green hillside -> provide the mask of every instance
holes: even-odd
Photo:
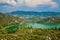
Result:
[[[33,21],[29,22],[28,21],[17,16],[12,16],[13,15],[3,14],[3,13],[0,13],[0,40],[60,40],[60,28],[57,29],[57,28],[52,28],[52,29],[41,29],[41,28],[32,28],[33,26],[30,27],[29,25],[28,27],[24,27],[27,26],[26,24],[28,23],[29,24],[29,23],[34,23],[36,21],[37,24],[39,22],[39,23],[47,23],[48,24],[48,23],[52,23],[53,22],[53,23],[60,23],[60,19],[59,18],[51,17],[51,18],[47,18],[47,19],[45,18],[45,19],[35,19],[35,20],[33,20]],[[50,21],[49,21],[50,20]],[[49,21],[49,22],[48,21]],[[48,23],[47,22],[48,22]],[[36,27],[37,27],[37,26]],[[49,27],[49,26],[48,27]]]
[[[0,29],[4,27],[11,26],[12,25],[16,25],[14,24],[23,22],[23,19],[18,17],[17,15],[17,17],[10,15],[5,14],[1,13],[0,14]]]

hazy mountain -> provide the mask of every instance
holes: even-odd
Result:
[[[36,15],[42,16],[46,16],[44,17],[49,16],[58,16],[59,17],[60,16],[60,12],[40,12],[28,11],[13,11],[15,12],[11,12],[10,14],[17,15],[31,15],[38,16]]]

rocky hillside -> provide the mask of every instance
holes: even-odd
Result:
[[[0,14],[0,27],[3,27],[16,24],[16,23],[20,23],[24,20],[23,19],[15,16],[5,14],[1,13]]]
[[[36,22],[40,23],[49,23],[56,24],[60,24],[60,18],[58,17],[50,17],[42,19],[40,17],[39,21]]]

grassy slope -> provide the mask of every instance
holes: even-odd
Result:
[[[60,31],[58,30],[46,29],[40,29],[28,28],[22,28],[18,29],[15,33],[7,34],[9,33],[5,34],[0,34],[0,39],[4,39],[13,40],[60,40]]]

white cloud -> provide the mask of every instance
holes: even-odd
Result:
[[[58,7],[58,4],[54,2],[51,2],[51,6],[53,7],[50,8],[54,8]]]
[[[16,5],[16,2],[13,0],[0,0],[0,3],[5,3],[13,5]]]
[[[56,7],[57,5],[57,3],[52,1],[53,0],[25,0],[26,5],[30,7],[35,7],[39,5],[51,5],[52,7]]]
[[[0,3],[6,3],[17,6],[20,6],[24,4],[29,7],[35,7],[39,5],[51,5],[52,7],[56,7],[57,5],[57,3],[52,1],[53,0],[17,0],[17,2],[14,0],[0,0]]]
[[[23,4],[23,1],[25,0],[17,0],[17,2],[15,3],[19,4]]]

